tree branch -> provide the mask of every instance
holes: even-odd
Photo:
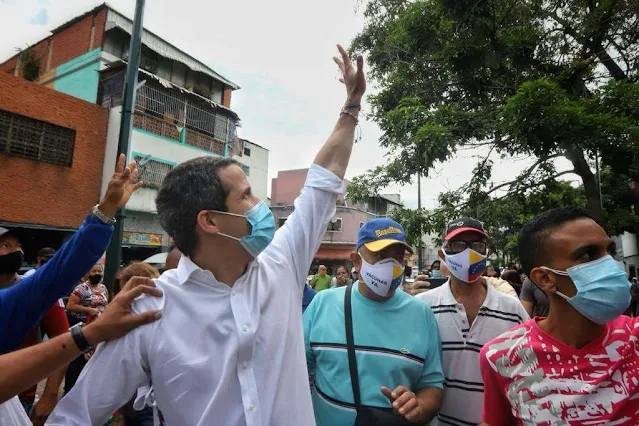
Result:
[[[555,154],[551,156],[538,159],[530,168],[519,176],[527,176],[531,174],[539,165],[548,160],[562,156],[562,154]],[[493,187],[484,194],[488,195],[502,188],[515,185],[519,181],[519,177],[518,179],[503,183]],[[567,173],[574,172],[574,170],[570,170],[565,173],[563,171],[562,173],[546,179],[553,179],[557,177]]]
[[[619,80],[623,80],[627,79],[627,76],[623,70],[619,66],[610,56],[607,52],[602,45],[599,45],[596,54],[601,63],[606,67],[614,79]]]

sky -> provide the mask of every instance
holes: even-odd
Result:
[[[339,73],[331,58],[337,54],[336,43],[347,46],[364,25],[363,10],[357,10],[358,0],[334,0],[312,1],[276,0],[262,1],[236,0],[211,2],[203,0],[147,0],[144,18],[145,27],[206,64],[241,87],[232,94],[231,108],[240,115],[242,123],[239,136],[270,149],[269,180],[277,175],[277,171],[308,167],[332,130],[345,98],[345,87],[338,81]],[[25,47],[47,36],[50,30],[102,2],[92,0],[0,0],[0,62],[13,55],[17,47]],[[426,208],[436,207],[439,192],[457,188],[469,180],[476,157],[484,153],[465,151],[445,164],[438,164],[422,182],[422,202]],[[382,132],[374,122],[361,118],[362,141],[355,145],[346,178],[351,178],[385,162],[384,150],[377,144]],[[514,178],[531,160],[526,159],[497,162],[494,173],[496,183]],[[406,207],[417,207],[417,184],[388,188],[387,193],[400,193]],[[134,14],[135,0],[112,0],[107,3],[132,19]],[[376,90],[375,82],[369,82],[368,95]],[[566,168],[566,162],[560,162],[560,171]],[[363,113],[368,110],[364,102]]]

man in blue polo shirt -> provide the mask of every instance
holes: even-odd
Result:
[[[313,390],[313,405],[317,425],[354,425],[357,415],[351,381],[346,341],[344,299],[347,291],[351,291],[352,326],[361,402],[364,407],[392,408],[396,414],[413,423],[425,423],[435,416],[441,405],[443,382],[440,341],[437,323],[430,308],[402,291],[396,291],[403,279],[403,262],[406,251],[412,252],[401,225],[389,218],[372,219],[360,228],[356,250],[350,257],[361,279],[351,286],[341,287],[318,293],[304,314],[305,347],[309,372],[315,375],[315,386]]]

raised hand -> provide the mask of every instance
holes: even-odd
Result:
[[[143,182],[132,183],[138,178],[138,172],[135,161],[125,166],[126,162],[126,156],[121,153],[117,161],[114,174],[109,183],[104,197],[99,207],[103,214],[111,217],[115,215],[116,211],[127,203],[133,193],[142,186]]]
[[[352,103],[359,104],[366,90],[366,81],[363,69],[364,63],[362,55],[358,55],[356,61],[356,69],[353,65],[346,51],[341,45],[337,45],[340,55],[333,58],[340,70],[342,75],[340,82],[344,83],[347,91],[347,103]]]

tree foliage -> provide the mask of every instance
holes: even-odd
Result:
[[[517,237],[522,225],[538,214],[549,209],[569,205],[579,205],[585,202],[583,187],[573,187],[570,183],[561,181],[552,181],[544,185],[514,193],[509,193],[501,197],[487,197],[475,204],[468,203],[460,205],[458,201],[461,195],[458,190],[440,194],[439,199],[440,207],[431,211],[412,209],[397,209],[393,211],[392,217],[405,227],[409,243],[416,246],[419,244],[420,227],[426,233],[441,236],[436,243],[441,244],[446,224],[453,218],[464,216],[480,217],[490,237],[490,246],[492,251],[502,259],[511,260],[517,258]]]
[[[353,42],[352,49],[366,52],[372,77],[379,83],[379,92],[371,97],[372,117],[382,128],[381,145],[387,149],[388,163],[354,179],[348,194],[355,198],[373,195],[390,183],[408,183],[416,173],[426,174],[434,163],[450,160],[462,149],[475,149],[485,154],[474,169],[471,181],[457,192],[441,195],[442,212],[450,202],[463,208],[492,204],[490,196],[506,193],[497,203],[535,190],[552,188],[560,176],[575,173],[583,185],[584,202],[599,219],[607,215],[602,211],[597,179],[592,170],[592,160],[598,153],[602,163],[610,172],[638,180],[639,112],[639,86],[637,81],[639,58],[639,0],[407,0],[369,0],[364,11],[366,26]],[[505,156],[526,156],[535,160],[533,165],[505,184],[491,182],[494,154]],[[572,164],[572,170],[555,170],[553,159],[565,156]]]

